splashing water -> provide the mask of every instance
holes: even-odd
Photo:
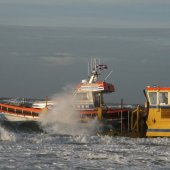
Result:
[[[14,134],[7,131],[7,130],[0,126],[0,141],[15,141],[15,135]]]
[[[71,93],[63,92],[65,93],[57,94],[53,97],[53,101],[56,101],[56,104],[52,110],[48,110],[47,113],[43,113],[40,117],[40,123],[45,130],[51,133],[61,134],[74,135],[89,135],[95,132],[96,127],[98,122],[95,119],[87,123],[84,123],[84,124],[80,122],[80,117],[79,113],[75,110],[73,108],[73,93],[69,94]]]

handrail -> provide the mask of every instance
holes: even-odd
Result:
[[[30,111],[31,113],[31,111],[34,112],[38,112],[38,113],[42,111],[42,109],[34,108],[29,108],[17,106],[13,106],[8,104],[0,104],[0,107],[2,111],[3,109],[2,108],[4,107],[18,110]]]
[[[0,112],[4,112],[10,114],[17,115],[17,116],[21,115],[19,116],[25,116],[23,117],[27,116],[38,117],[40,112],[42,112],[42,109],[32,108],[28,108],[24,107],[14,106],[6,104],[0,104]]]
[[[138,105],[136,109],[133,111],[132,110],[131,121],[131,130],[135,130],[136,129],[138,133],[139,131],[139,116],[140,110],[140,106]],[[134,116],[136,113],[136,121],[134,122],[135,119]]]

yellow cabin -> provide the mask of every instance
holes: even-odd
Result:
[[[145,92],[147,100],[147,109],[148,115],[146,123],[148,127],[147,130],[146,136],[151,137],[160,137],[158,136],[170,137],[170,87],[152,87],[148,86],[147,88],[146,86]]]

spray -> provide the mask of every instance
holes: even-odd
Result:
[[[52,98],[52,101],[55,101],[56,104],[55,105],[52,109],[47,111],[47,112],[41,114],[40,119],[40,123],[44,130],[48,132],[49,133],[55,134],[74,135],[90,135],[94,133],[97,126],[98,121],[95,119],[87,123],[81,123],[80,121],[80,117],[79,112],[74,109],[73,106],[74,101],[73,96],[73,90],[71,90],[70,86],[66,86],[68,87],[65,87],[62,93],[55,94]]]
[[[7,130],[0,126],[0,141],[15,141],[15,135],[14,134],[7,131]]]

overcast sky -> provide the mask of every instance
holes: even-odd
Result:
[[[170,60],[170,0],[71,0],[0,0],[0,76],[1,80],[0,87],[0,97],[18,97],[41,98],[45,97],[46,95],[50,96],[61,91],[63,87],[70,85],[74,85],[87,77],[87,64],[91,56],[95,56],[102,59],[103,63],[108,65],[110,70],[114,70],[108,81],[113,82],[116,87],[115,97],[114,101],[119,101],[123,97],[126,103],[140,103],[144,102],[144,97],[142,90],[148,85],[169,85],[169,80],[166,76],[170,74],[169,66]]]
[[[116,28],[125,27],[141,28],[150,27],[155,28],[170,27],[170,23],[169,19],[170,13],[170,0],[0,0],[0,24],[18,25],[41,26],[67,26],[72,27],[76,26],[81,27],[112,27]]]

